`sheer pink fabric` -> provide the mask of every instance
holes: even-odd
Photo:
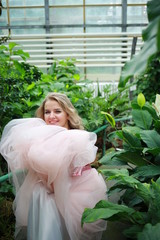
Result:
[[[96,139],[96,134],[81,130],[68,130],[61,127],[48,125],[41,119],[33,118],[31,119],[24,119],[12,120],[5,128],[1,138],[0,150],[7,162],[10,170],[13,174],[13,179],[16,190],[16,195],[14,203],[14,208],[16,219],[16,225],[17,233],[23,227],[28,227],[28,240],[41,239],[33,236],[37,236],[37,226],[34,230],[31,222],[36,221],[37,225],[39,221],[41,225],[38,231],[43,232],[43,235],[51,237],[40,238],[43,240],[58,239],[66,239],[63,232],[67,231],[68,239],[75,240],[82,240],[101,239],[102,231],[106,229],[106,222],[102,220],[90,224],[86,224],[81,229],[81,217],[85,208],[93,208],[97,202],[102,199],[106,199],[106,185],[101,175],[94,169],[90,167],[90,163],[94,161],[96,155],[97,149],[95,145]],[[56,226],[56,224],[65,226],[60,226],[61,232],[61,236],[56,238],[53,237],[57,227],[52,229],[52,225]],[[54,218],[51,213],[56,213]],[[37,199],[39,199],[39,205],[37,205]],[[35,219],[33,221],[33,214]],[[39,220],[40,217],[44,219]],[[50,205],[50,211],[48,208]]]

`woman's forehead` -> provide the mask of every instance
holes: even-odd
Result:
[[[51,107],[56,108],[54,107],[58,108],[56,107],[61,108],[63,107],[55,100],[49,100],[51,99],[47,100],[45,104],[45,109],[47,107]]]

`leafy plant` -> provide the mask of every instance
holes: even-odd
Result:
[[[24,108],[23,103],[23,98],[27,98],[27,93],[24,88],[23,86],[25,83],[29,84],[33,81],[37,81],[41,76],[42,73],[39,69],[24,62],[20,62],[17,60],[13,59],[13,56],[17,56],[23,58],[21,59],[26,60],[28,56],[29,57],[28,53],[23,52],[21,49],[15,50],[14,48],[18,45],[14,43],[9,43],[9,46],[1,45],[0,48],[0,93],[1,91],[0,100],[1,103],[0,108],[0,132],[1,132],[6,123],[13,118],[22,117],[23,115]]]
[[[134,96],[135,96],[141,92],[146,96],[146,100],[152,102],[156,101],[155,100],[155,96],[156,94],[160,94],[160,85],[159,81],[160,77],[160,53],[158,53],[154,55],[152,59],[149,63],[146,69],[143,74],[142,74],[135,79],[136,81],[136,91],[134,91]],[[151,90],[152,88],[152,92]]]
[[[160,226],[160,173],[160,129],[159,106],[154,105],[156,112],[150,103],[146,102],[143,94],[139,94],[137,103],[134,99],[132,103],[132,114],[133,122],[127,126],[122,127],[122,129],[113,133],[109,136],[112,142],[112,147],[118,141],[114,140],[122,141],[123,145],[122,149],[117,149],[117,145],[109,150],[107,155],[104,156],[99,162],[104,165],[100,172],[102,172],[107,181],[114,180],[116,183],[109,189],[108,194],[112,194],[116,192],[121,192],[121,196],[117,204],[111,203],[107,201],[101,201],[92,209],[85,209],[82,218],[82,225],[86,222],[93,222],[99,219],[104,219],[110,221],[121,221],[127,223],[127,226],[124,234],[131,239],[146,240],[150,239],[155,240],[159,240],[160,236],[159,226]],[[131,77],[136,76],[144,72],[148,63],[152,60],[154,55],[160,53],[160,1],[153,0],[147,2],[147,8],[149,23],[148,27],[143,31],[142,36],[144,41],[144,45],[140,53],[124,66],[119,84],[119,89],[124,88]],[[155,102],[159,104],[158,94]],[[105,168],[109,165],[109,169]],[[115,165],[116,169],[112,169]]]
[[[101,218],[110,221],[121,221],[127,223],[130,227],[127,224],[127,228],[124,233],[129,238],[134,239],[143,240],[145,235],[154,229],[156,234],[152,236],[152,240],[158,240],[159,234],[160,232],[156,229],[160,222],[160,145],[160,120],[154,108],[149,103],[145,101],[143,94],[139,94],[137,101],[132,101],[132,116],[133,122],[131,126],[125,126],[120,130],[116,131],[114,135],[123,142],[123,148],[121,150],[114,148],[100,160],[100,163],[105,166],[111,166],[107,169],[103,167],[100,171],[108,181],[113,180],[117,182],[109,189],[108,195],[117,192],[123,192],[119,200],[118,204],[111,203],[107,201],[101,201],[92,209],[86,209],[83,214],[82,220],[82,224],[85,222],[92,222]],[[123,164],[125,168],[121,168]],[[114,165],[117,168],[113,169]]]
[[[146,29],[142,32],[142,36],[144,43],[142,48],[141,51],[128,62],[125,65],[121,74],[120,80],[119,83],[119,88],[124,87],[130,78],[133,77],[137,76],[145,71],[147,65],[152,59],[154,55],[160,52],[160,0],[152,0],[147,2],[147,9],[148,19],[149,23]]]

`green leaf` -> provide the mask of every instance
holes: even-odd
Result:
[[[122,132],[124,131],[136,136],[136,137],[140,138],[140,132],[143,130],[136,126],[125,126],[127,127],[123,127],[123,131]]]
[[[143,129],[148,129],[146,130],[150,129],[152,122],[152,117],[148,111],[140,109],[133,109],[132,112],[133,119],[136,125],[137,126]]]
[[[129,228],[124,230],[124,235],[127,237],[133,239],[131,238],[136,239],[137,238],[137,234],[140,232],[142,232],[143,228],[143,224],[142,226],[140,225],[134,225]]]
[[[100,163],[104,165],[117,166],[125,165],[125,162],[124,162],[120,160],[119,161],[117,157],[116,159],[117,152],[110,152],[112,153],[108,153],[99,160]]]
[[[143,46],[140,52],[136,55],[128,62],[126,62],[122,71],[119,83],[118,88],[124,87],[128,81],[131,77],[134,77],[144,72],[147,66],[147,65],[151,60],[154,54],[160,51],[160,25],[159,6],[159,0],[155,3],[156,0],[152,3],[154,1],[148,1],[152,4],[155,5],[154,7],[152,6],[149,10],[147,9],[149,12],[149,16],[151,21],[147,27],[142,33],[143,40],[145,41]]]
[[[160,152],[160,147],[155,147],[157,148],[144,148],[143,150],[143,154],[148,153],[150,153],[155,156],[159,154]]]
[[[109,113],[101,111],[101,113],[105,115],[106,119],[110,124],[112,127],[115,127],[115,123],[116,124],[114,119]]]
[[[9,49],[11,52],[14,47],[20,45],[14,42],[10,42],[9,45]]]
[[[28,91],[34,88],[36,84],[34,83],[36,82],[32,82],[31,84],[27,86],[26,90]]]
[[[142,140],[146,143],[147,147],[152,148],[159,148],[160,146],[160,134],[159,134],[154,130],[145,130],[140,133]]]
[[[123,142],[124,140],[126,144],[127,142],[127,150],[133,151],[134,149],[134,151],[139,150],[143,149],[142,148],[140,139],[139,139],[134,135],[128,132],[123,130],[122,133],[123,131]]]
[[[146,224],[142,232],[138,234],[138,240],[159,240],[160,238],[160,223],[158,223],[154,226],[149,223],[147,224]]]
[[[3,50],[8,51],[8,48],[4,45],[0,45],[0,50]]]
[[[151,22],[149,24],[147,28],[142,31],[142,36],[144,41],[146,41],[150,39],[155,38],[156,41],[156,38],[159,25],[160,17],[160,16],[158,17]]]
[[[132,176],[137,178],[138,177],[143,177],[141,178],[148,177],[153,177],[159,175],[160,175],[160,166],[148,165],[149,166],[144,166],[136,168],[135,171],[135,172]]]
[[[147,102],[146,103],[143,108],[143,110],[145,110],[149,112],[154,120],[158,120],[159,119],[155,110],[152,105]]]
[[[150,185],[145,183],[144,184],[139,181],[133,176],[129,176],[129,174],[128,170],[124,169],[103,169],[99,171],[108,179],[106,180],[113,180],[113,179],[118,181],[118,185],[122,184],[126,189],[129,187],[133,188],[136,194],[141,197],[144,201],[144,202],[148,204],[151,198],[152,194],[149,187],[150,187]],[[122,187],[121,188],[122,190]]]
[[[108,177],[116,175],[116,176],[123,175],[129,176],[129,174],[128,170],[124,168],[120,169],[108,169],[104,168],[106,169],[102,169],[98,170],[105,176]]]
[[[143,198],[144,204],[148,206],[150,203],[152,196],[152,192],[150,186],[150,184],[144,183],[141,183],[137,184],[135,191],[136,194],[141,197],[142,200]]]
[[[157,46],[159,52],[160,50],[160,19],[158,25],[157,39]]]
[[[21,62],[20,64],[17,60],[13,60],[14,64],[16,68],[23,77],[25,75],[25,71],[22,65],[21,66]]]
[[[107,179],[108,180],[115,179],[119,181],[119,185],[120,183],[122,184],[126,184],[128,186],[133,187],[138,186],[136,185],[140,183],[140,182],[131,176],[129,176],[129,173],[127,169],[123,168],[124,169],[101,169],[100,171]]]
[[[13,55],[17,55],[21,57],[24,61],[28,58],[30,57],[29,53],[22,51],[24,50],[19,49],[14,51],[13,50]]]
[[[135,222],[144,223],[143,216],[143,214],[139,212],[137,212],[133,209],[126,206],[122,205],[115,204],[108,201],[103,200],[99,202],[98,202],[94,208],[92,209],[88,209],[86,208],[83,213],[81,221],[82,225],[85,223],[90,223],[98,220],[99,219],[103,219],[112,221],[113,220],[119,221],[118,220],[124,221],[128,221]]]
[[[130,61],[125,64],[121,73],[121,74],[118,87],[119,88],[125,87],[126,84],[131,77],[134,77],[142,73],[146,68],[148,63],[151,59],[151,58],[157,51],[157,41],[155,37],[150,40],[147,41],[144,45],[142,49],[139,53],[140,54],[135,55]]]
[[[127,163],[130,163],[136,166],[145,166],[147,163],[143,158],[140,153],[128,151],[122,151],[115,157],[118,159]]]
[[[160,14],[160,0],[151,0],[153,1],[148,1],[147,4],[147,8],[148,20],[151,21],[158,17]]]
[[[149,208],[148,211],[148,215],[152,220],[152,224],[157,224],[155,223],[160,222],[160,185],[159,180],[156,182],[155,183],[152,179],[151,184],[151,195],[152,193],[150,200]]]

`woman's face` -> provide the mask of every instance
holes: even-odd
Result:
[[[69,128],[68,116],[67,114],[62,108],[59,103],[55,100],[47,100],[44,106],[44,119],[47,125],[55,125],[67,128],[68,130]]]

